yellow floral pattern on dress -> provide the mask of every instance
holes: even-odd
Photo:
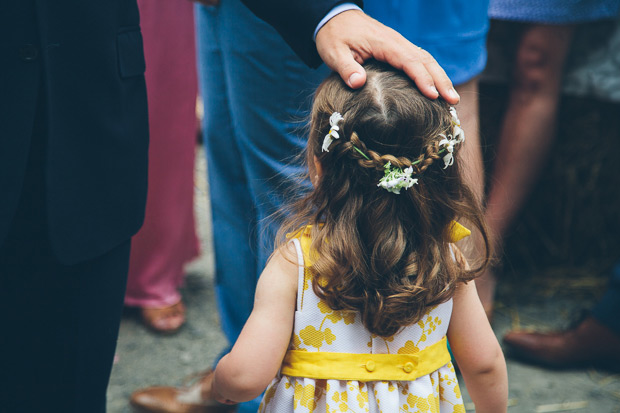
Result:
[[[442,321],[439,317],[433,317],[427,314],[425,319],[424,317],[418,321],[418,325],[422,331],[422,335],[421,335],[418,343],[426,341],[427,336],[436,330],[437,326],[441,325]]]
[[[274,396],[276,392],[276,388],[274,387],[269,387],[266,391],[260,404],[259,409],[259,411],[263,409],[265,405],[269,404],[271,400]]]
[[[459,398],[462,397],[456,374],[440,378],[440,382],[444,386],[440,386],[440,390],[447,388],[451,388],[453,393]],[[454,365],[450,362],[446,367],[453,373],[455,373]]]
[[[309,378],[278,375],[269,386],[259,409],[259,413],[310,413],[314,412],[337,413],[341,412],[364,413],[374,412],[397,413],[465,413],[460,390],[454,369],[450,362],[433,372],[411,381],[376,381],[362,382],[355,380],[317,380]],[[289,347],[296,350],[311,352],[332,352],[366,354],[415,354],[436,343],[446,335],[452,309],[452,300],[428,310],[419,322],[405,327],[392,337],[383,338],[369,333],[361,323],[361,317],[355,312],[335,311],[318,298],[311,287],[312,279],[311,271],[300,271],[299,284],[301,294],[297,298],[297,306],[294,329]]]
[[[330,328],[326,328],[323,330],[318,330],[313,326],[310,325],[301,330],[299,335],[304,344],[309,345],[318,349],[322,347],[324,343],[330,344],[337,338],[332,332]]]
[[[290,348],[295,350],[306,351],[308,350],[306,348],[302,348],[302,343],[301,339],[298,334],[293,334],[292,336]]]
[[[419,348],[416,346],[412,340],[408,340],[405,344],[405,346],[401,348],[396,352],[399,354],[411,354],[419,352]]]
[[[402,406],[400,410],[406,412],[427,413],[439,413],[439,401],[434,395],[430,395],[425,398],[411,394],[407,395],[407,403]]]
[[[348,396],[346,390],[345,392],[341,392],[335,391],[332,396],[331,399],[335,402],[338,407],[339,411],[344,412],[348,411]]]
[[[294,396],[293,403],[296,410],[298,405],[306,407],[309,412],[313,412],[316,406],[315,391],[315,386],[309,384],[304,386],[296,382],[294,390]]]
[[[361,383],[359,387],[360,387],[360,391],[357,395],[356,398],[358,402],[360,408],[368,408],[369,399],[368,392],[364,383]]]
[[[466,409],[465,409],[464,405],[460,404],[459,405],[455,405],[454,408],[453,413],[466,413]]]
[[[325,320],[329,319],[332,323],[336,323],[342,320],[348,325],[354,323],[356,314],[351,311],[336,311],[331,309],[327,304],[322,301],[318,302],[318,307],[322,314],[327,314]]]
[[[403,347],[399,348],[397,352],[399,354],[412,354],[416,353],[420,351],[420,344],[426,341],[427,337],[437,330],[438,327],[442,325],[442,320],[436,316],[432,316],[427,313],[417,323],[422,333],[416,343],[412,340],[408,340]]]

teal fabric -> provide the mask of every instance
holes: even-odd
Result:
[[[489,20],[487,14],[489,0],[435,0],[431,1],[417,0],[365,0],[364,9],[367,14],[396,30],[413,43],[429,51],[444,69],[454,84],[462,84],[481,73],[485,66],[487,57],[486,48],[486,36],[489,26]]]

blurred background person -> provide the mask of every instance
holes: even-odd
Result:
[[[495,251],[501,250],[503,238],[513,219],[523,204],[549,151],[556,131],[556,119],[564,65],[573,37],[576,24],[615,17],[620,7],[620,0],[591,0],[575,2],[560,0],[490,0],[489,15],[492,19],[516,22],[520,28],[519,40],[517,44],[508,105],[501,125],[496,158],[490,179],[486,205],[486,216],[492,237]],[[492,314],[496,283],[496,275],[491,269],[477,280],[478,293],[488,315]]]
[[[198,255],[198,244],[195,228],[193,204],[194,186],[194,161],[197,125],[196,112],[197,81],[195,55],[193,5],[190,1],[138,0],[147,70],[145,74],[148,93],[149,125],[150,132],[148,189],[145,220],[143,227],[132,239],[128,284],[125,299],[125,305],[139,308],[143,323],[152,330],[161,333],[174,333],[185,322],[185,309],[178,289],[184,281],[184,264]]]

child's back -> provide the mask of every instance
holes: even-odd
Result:
[[[372,334],[363,326],[359,312],[334,311],[314,293],[312,286],[312,274],[303,267],[310,259],[310,232],[308,228],[294,241],[300,261],[296,312],[293,335],[281,372],[268,387],[259,412],[415,412],[464,411],[456,374],[446,347],[446,336],[452,311],[452,299],[430,309],[420,321],[404,328],[391,337],[385,338]]]

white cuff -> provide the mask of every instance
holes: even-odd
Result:
[[[353,3],[342,3],[331,10],[318,24],[314,32],[313,36],[313,40],[316,40],[316,36],[319,30],[331,19],[337,15],[345,11],[352,10],[357,10],[362,11],[362,9]]]

